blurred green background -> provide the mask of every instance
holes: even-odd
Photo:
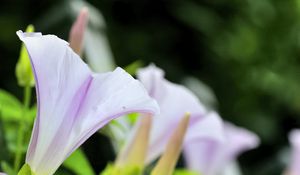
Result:
[[[205,94],[210,97],[204,102],[217,109],[223,118],[253,131],[261,137],[262,141],[261,146],[257,149],[244,154],[239,158],[244,175],[280,175],[284,167],[287,156],[285,149],[288,148],[287,133],[293,128],[300,128],[300,0],[184,0],[138,0],[134,1],[124,0],[88,0],[89,5],[101,12],[106,23],[98,26],[96,32],[106,35],[114,59],[118,66],[124,67],[138,59],[146,65],[152,62],[165,70],[167,78],[175,82],[193,84],[185,78],[192,76],[197,78],[210,87],[216,96]],[[28,24],[34,24],[37,31],[54,34],[66,39],[75,15],[70,11],[70,4],[75,1],[59,0],[43,0],[39,1],[31,0],[3,0],[0,6],[0,87],[22,98],[22,90],[18,87],[14,73],[21,43],[17,38],[15,32],[20,29],[24,30]],[[83,146],[98,173],[103,168],[108,160],[113,160],[114,156],[108,139],[103,136],[95,135]]]

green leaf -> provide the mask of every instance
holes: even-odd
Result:
[[[142,67],[143,67],[144,64],[143,63],[141,60],[136,60],[138,61],[135,61],[132,63],[128,65],[124,68],[129,74],[134,75],[135,75],[137,70]]]
[[[3,103],[8,103],[9,105],[16,106],[20,106],[21,104],[21,102],[14,96],[8,92],[4,90],[0,89],[0,104]]]
[[[9,175],[14,175],[17,173],[13,170],[13,166],[12,168],[7,162],[2,161],[1,163],[1,167],[3,171]]]
[[[2,117],[4,117],[4,120],[9,118],[20,117],[21,112],[22,110],[22,105],[18,99],[14,96],[8,92],[5,91],[0,89],[0,112]]]
[[[36,113],[36,105],[31,108],[27,110],[25,110],[23,106],[19,100],[14,96],[8,92],[0,89],[0,118],[3,124],[2,125],[3,127],[1,128],[3,133],[5,134],[0,136],[2,137],[0,142],[4,142],[5,141],[9,152],[15,152],[17,148],[16,149],[17,132],[16,132],[19,126],[15,124],[17,123],[16,122],[22,121],[27,123],[28,128],[26,128],[26,133],[28,133],[27,131],[31,130],[31,127],[33,123]],[[27,145],[23,145],[22,150],[22,151],[26,153]],[[3,160],[4,153],[0,157]]]
[[[78,175],[95,175],[95,174],[92,167],[83,151],[81,149],[77,149],[63,164],[64,166],[72,171]]]
[[[27,109],[23,115],[22,112],[18,115],[13,117],[9,116],[0,116],[3,122],[3,130],[5,134],[4,136],[8,149],[10,152],[14,152],[18,149],[16,145],[18,133],[19,125],[16,125],[17,122],[21,120],[22,122],[26,123],[25,128],[23,128],[23,132],[25,132],[25,138],[26,142],[25,143],[29,142],[30,136],[31,136],[30,131],[31,131],[34,120],[36,113],[36,106],[34,106],[30,109],[28,111]],[[27,144],[23,144],[22,148],[22,152],[25,153],[27,149]],[[1,154],[0,157],[1,159]]]
[[[24,164],[20,171],[19,170],[18,175],[35,175],[32,171],[29,165],[28,164]]]
[[[8,92],[4,90],[0,89],[0,111],[1,115],[0,116],[4,122],[7,121],[15,121],[24,120],[28,122],[32,123],[36,114],[36,106],[34,106],[29,110],[25,111],[26,115],[26,117],[23,116],[23,106],[21,102],[14,96]]]
[[[5,134],[6,134],[4,130],[4,128],[1,118],[0,119],[0,143],[1,147],[0,152],[0,160],[7,160],[8,156],[7,146],[5,138]],[[1,112],[0,115],[1,117]]]

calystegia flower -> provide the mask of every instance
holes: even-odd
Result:
[[[29,165],[33,173],[37,175],[49,175],[53,174],[66,158],[94,133],[113,119],[129,113],[136,112],[151,114],[157,114],[159,110],[157,104],[148,94],[140,82],[134,79],[121,68],[117,68],[112,72],[99,74],[93,73],[90,69],[74,51],[70,48],[68,43],[61,39],[53,35],[43,35],[40,33],[24,33],[18,30],[17,34],[24,43],[28,51],[35,78],[38,104],[38,108],[31,139],[26,158],[26,164]]]
[[[150,96],[157,100],[160,108],[160,114],[153,117],[152,122],[152,128],[150,133],[149,146],[148,152],[146,157],[145,164],[148,165],[156,159],[163,153],[172,134],[176,127],[188,112],[190,116],[187,132],[183,144],[183,149],[192,140],[196,140],[198,141],[210,139],[217,142],[222,141],[223,137],[222,124],[222,119],[217,115],[211,115],[212,112],[209,112],[192,92],[183,86],[171,82],[165,79],[163,70],[160,69],[154,65],[151,65],[138,71],[138,78],[143,84],[147,90]],[[132,138],[138,131],[140,123],[137,123],[128,135],[127,141],[122,151],[122,158],[127,156],[131,149],[132,142]]]

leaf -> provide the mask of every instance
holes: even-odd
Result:
[[[78,175],[95,175],[95,174],[92,167],[83,151],[81,149],[77,149],[63,164],[64,166],[72,171]]]
[[[29,165],[28,164],[24,164],[20,171],[19,170],[18,175],[35,175],[32,171]]]
[[[143,67],[144,63],[140,60],[136,60],[138,61],[135,61],[128,65],[124,68],[126,71],[127,72],[131,75],[135,75],[138,69],[142,67]]]
[[[7,163],[3,161],[1,163],[1,167],[3,171],[9,175],[15,175],[16,173],[13,169],[13,167],[12,167]]]
[[[2,120],[0,118],[0,143],[1,147],[0,152],[0,160],[6,160],[8,156],[7,146],[6,144],[5,135],[6,133],[4,132]],[[1,117],[1,112],[0,115]]]
[[[14,96],[8,92],[4,90],[0,89],[0,111],[1,115],[0,116],[4,122],[9,121],[16,121],[23,120],[30,123],[33,123],[36,113],[37,107],[36,109],[36,105],[34,106],[30,109],[25,111],[25,118],[23,114],[22,115],[24,108],[23,110],[23,106],[19,100]]]
[[[4,103],[9,103],[11,105],[20,106],[21,104],[19,100],[14,96],[8,92],[4,90],[0,89],[0,105],[2,101]]]
[[[0,89],[0,110],[1,116],[3,119],[4,120],[19,120],[17,119],[21,117],[22,108],[22,105],[18,99],[14,96],[8,92],[7,92],[4,90]]]

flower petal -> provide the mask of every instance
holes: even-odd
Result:
[[[66,117],[61,117],[67,114],[74,108],[75,109],[79,107],[80,101],[83,96],[81,93],[82,89],[86,88],[91,72],[87,66],[82,61],[68,46],[68,43],[52,35],[47,35],[43,36],[40,34],[30,34],[18,32],[18,36],[24,43],[30,56],[36,82],[36,88],[38,99],[38,115],[35,124],[33,134],[26,159],[28,163],[33,162],[41,162],[56,134],[60,127],[66,127],[61,125]],[[61,134],[62,138],[66,140],[67,135]],[[66,128],[64,134],[70,131]],[[31,165],[32,169],[37,168]],[[77,98],[73,98],[77,95]],[[70,114],[70,120],[72,119]]]
[[[238,127],[230,123],[226,123],[225,126],[225,132],[226,136],[224,136],[228,139],[227,144],[227,148],[226,150],[228,158],[232,160],[233,159],[234,159],[240,154],[245,151],[250,150],[256,148],[259,144],[260,141],[257,135],[244,128]]]
[[[299,167],[300,161],[300,129],[296,129],[292,131],[291,132],[289,135],[289,140],[292,147],[291,161],[288,172],[289,172],[289,174],[295,175],[299,174],[300,170],[300,165]]]
[[[259,142],[259,138],[253,133],[243,128],[238,127],[233,125],[227,122],[224,126],[224,130],[225,138],[224,142],[218,142],[211,140],[206,140],[189,142],[186,146],[185,152],[185,156],[189,168],[203,174],[209,175],[213,175],[219,173],[224,170],[224,168],[237,158],[238,155],[247,150],[253,149],[258,146]]]
[[[224,142],[224,133],[223,122],[220,116],[215,112],[209,112],[204,118],[198,121],[191,127],[190,127],[186,137],[184,148],[184,157],[186,162],[189,169],[194,170],[199,172],[204,170],[208,167],[207,163],[211,156],[211,152],[215,149],[213,146]]]
[[[158,107],[155,101],[149,97],[146,91],[142,85],[119,67],[113,72],[101,74],[94,74],[80,58],[68,45],[68,43],[52,35],[30,34],[17,32],[18,36],[25,44],[31,59],[36,81],[36,87],[38,99],[38,115],[35,122],[34,129],[27,155],[26,160],[36,174],[53,174],[63,161],[91,135],[111,120],[122,115],[133,112],[158,113]]]
[[[185,145],[198,140],[200,141],[210,139],[210,140],[214,140],[221,143],[224,142],[224,130],[223,121],[219,115],[215,112],[208,112],[205,116],[197,121],[196,120],[190,128],[185,139]]]
[[[185,115],[188,111],[191,115],[191,123],[195,120],[199,119],[203,117],[205,112],[205,109],[195,95],[183,86],[172,83],[164,79],[164,72],[160,69],[153,65],[151,65],[146,68],[142,69],[138,71],[138,78],[144,85],[148,91],[151,96],[156,99],[160,107],[161,113],[160,115],[154,117],[153,122],[150,141],[148,157],[146,162],[149,163],[158,157],[163,151],[170,137],[173,132],[174,128]]]

